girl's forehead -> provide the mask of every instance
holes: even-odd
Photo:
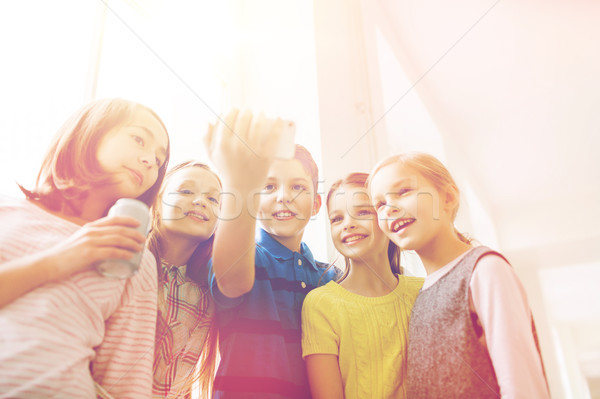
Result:
[[[385,186],[399,183],[404,180],[408,182],[414,182],[421,181],[424,179],[423,175],[414,168],[407,165],[394,163],[381,167],[374,175],[371,180],[371,186],[380,185]]]
[[[370,205],[370,195],[365,187],[342,185],[335,190],[330,197],[328,206],[332,210],[340,207],[344,207],[348,204],[355,206]]]
[[[213,186],[220,187],[219,181],[215,174],[209,170],[199,166],[190,166],[182,169],[178,170],[171,175],[168,179],[167,184],[178,184],[188,182],[197,185],[209,185]]]
[[[158,145],[165,149],[168,148],[169,140],[168,134],[160,120],[150,111],[144,108],[138,107],[134,112],[129,124],[132,125],[137,125],[148,130]]]

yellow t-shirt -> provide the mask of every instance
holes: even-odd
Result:
[[[346,399],[359,398],[405,398],[404,380],[406,372],[406,353],[409,321],[412,307],[425,279],[415,277],[399,276],[399,282],[396,288],[388,294],[380,297],[367,297],[353,293],[332,281],[323,286],[313,290],[306,296],[302,310],[302,343],[303,357],[313,354],[330,354],[337,355]]]

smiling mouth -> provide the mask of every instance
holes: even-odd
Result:
[[[391,231],[395,233],[396,233],[404,229],[416,221],[417,220],[413,218],[409,218],[407,219],[398,219],[393,222],[391,226]]]
[[[290,211],[284,210],[282,211],[278,211],[272,214],[273,217],[278,220],[289,220],[293,218],[296,214]]]
[[[188,212],[186,212],[185,215],[193,218],[198,220],[207,221],[209,220],[208,216],[200,212],[192,211]]]
[[[355,242],[359,241],[367,237],[367,235],[359,234],[354,234],[350,236],[348,236],[342,239],[342,242],[347,244],[351,244]]]

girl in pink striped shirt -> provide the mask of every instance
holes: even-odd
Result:
[[[177,165],[167,173],[164,184],[153,207],[153,228],[149,237],[149,247],[156,257],[158,269],[158,311],[154,367],[153,398],[190,398],[193,385],[198,382],[204,398],[209,397],[216,365],[217,349],[217,337],[214,319],[214,305],[208,289],[207,279],[208,275],[207,265],[211,255],[213,239],[220,211],[221,181],[205,164],[189,161]]]
[[[501,254],[483,246],[475,247],[455,229],[454,222],[459,204],[459,190],[451,175],[441,162],[432,156],[424,153],[407,153],[390,157],[380,162],[371,174],[369,186],[381,229],[402,250],[414,250],[420,257],[427,272],[427,277],[413,307],[409,325],[407,371],[407,397],[416,399],[449,397],[464,398],[549,398],[543,366],[531,313],[524,288],[512,268]]]
[[[0,363],[0,398],[49,397],[78,397],[93,398],[100,395],[124,398],[147,398],[151,396],[153,350],[156,315],[156,268],[153,256],[146,250],[137,274],[125,281],[102,276],[93,267],[98,261],[108,258],[129,259],[143,247],[145,237],[134,229],[139,222],[127,217],[106,216],[108,210],[118,198],[137,198],[150,206],[163,180],[169,156],[169,140],[166,128],[158,116],[145,106],[121,99],[107,99],[93,102],[80,109],[63,125],[53,140],[42,164],[35,187],[31,191],[22,187],[26,200],[0,198]]]

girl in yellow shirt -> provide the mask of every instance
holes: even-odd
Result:
[[[354,173],[334,183],[327,196],[327,207],[331,228],[332,239],[336,249],[346,258],[346,269],[342,277],[310,292],[305,299],[302,311],[302,347],[312,394],[314,399],[325,398],[405,398],[404,380],[406,363],[406,344],[409,318],[413,304],[423,283],[423,278],[402,276],[399,264],[399,248],[387,239],[378,226],[376,213],[371,204],[366,185],[368,174]]]

